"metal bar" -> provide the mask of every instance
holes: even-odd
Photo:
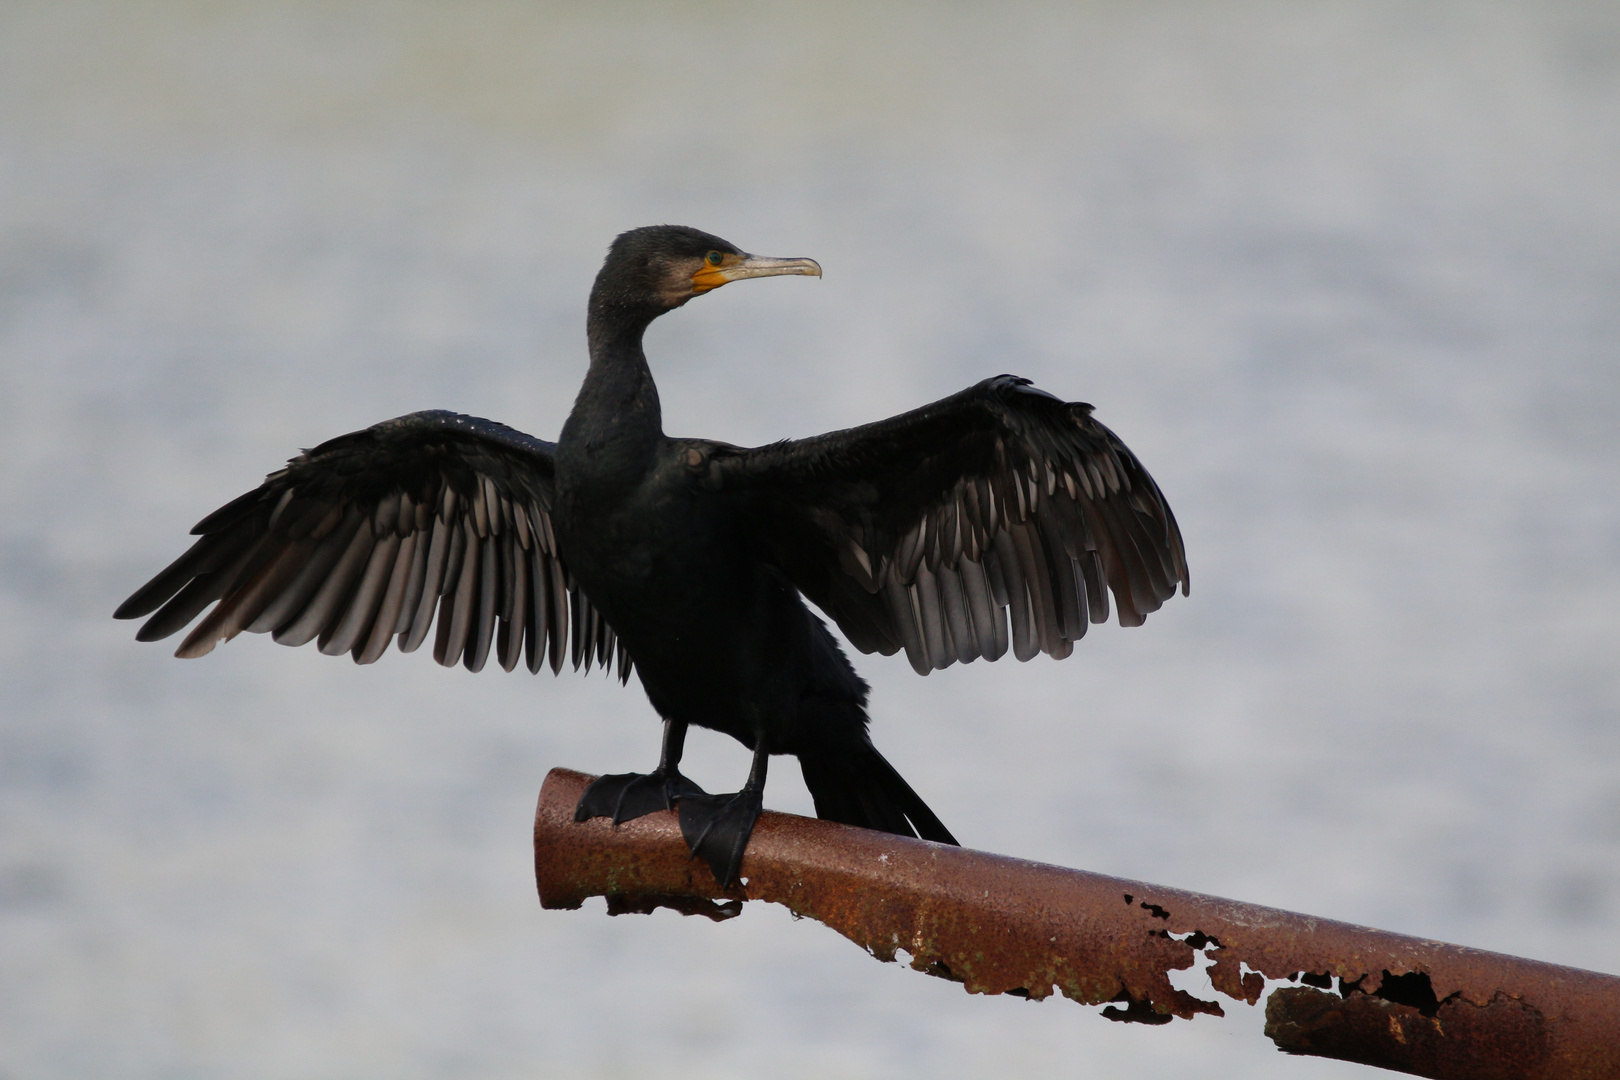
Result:
[[[1620,981],[1618,977],[1435,942],[1204,895],[767,811],[758,821],[742,865],[742,883],[722,892],[706,864],[689,856],[674,813],[661,812],[615,827],[603,818],[575,824],[573,810],[590,776],[554,768],[542,787],[535,825],[536,878],[545,908],[577,908],[588,896],[606,896],[610,914],[650,911],[661,906],[722,919],[739,913],[744,900],[769,900],[828,925],[885,962],[904,952],[915,970],[961,982],[969,992],[1046,998],[1056,991],[1082,1004],[1120,1003],[1103,1011],[1112,1019],[1156,1023],[1224,1010],[1171,985],[1168,972],[1192,968],[1199,953],[1214,959],[1207,972],[1216,991],[1254,1005],[1271,979],[1296,983],[1275,989],[1266,1003],[1266,1034],[1284,1051],[1346,1060],[1443,1080],[1613,1080],[1620,1076]]]

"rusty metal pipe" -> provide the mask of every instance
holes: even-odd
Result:
[[[689,856],[674,813],[663,811],[614,828],[605,818],[575,824],[573,810],[591,776],[554,768],[542,787],[535,825],[536,878],[545,908],[577,908],[588,896],[606,896],[611,914],[652,910],[660,906],[721,919],[738,913],[744,900],[769,900],[830,926],[884,962],[904,951],[914,969],[961,982],[969,992],[1046,998],[1056,991],[1082,1004],[1120,1003],[1103,1011],[1109,1018],[1154,1023],[1224,1010],[1173,986],[1167,973],[1192,967],[1199,952],[1215,960],[1207,972],[1216,991],[1253,1005],[1270,979],[1290,981],[1268,998],[1266,1034],[1286,1052],[1341,1059],[1443,1080],[1612,1080],[1620,1076],[1620,981],[1618,977],[1435,942],[1199,894],[767,811],[758,821],[742,864],[742,883],[721,891],[706,864]]]

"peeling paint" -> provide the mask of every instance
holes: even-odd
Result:
[[[611,915],[666,908],[716,919],[735,917],[745,900],[767,900],[830,926],[880,960],[890,963],[903,953],[912,969],[960,983],[968,992],[1042,999],[1057,994],[1101,1009],[1106,1019],[1155,1025],[1225,1010],[1171,983],[1170,973],[1203,971],[1215,992],[1253,1006],[1264,995],[1268,979],[1283,983],[1266,1000],[1266,1033],[1282,1051],[1370,1064],[1440,1080],[1612,1080],[1620,1075],[1620,978],[1445,944],[1199,894],[770,812],[760,817],[743,862],[743,884],[721,891],[706,865],[690,858],[673,813],[658,813],[615,827],[602,818],[575,824],[573,807],[591,776],[553,769],[542,791],[535,824],[536,876],[543,907],[576,909],[588,896],[607,896]]]

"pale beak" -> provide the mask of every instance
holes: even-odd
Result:
[[[717,267],[705,266],[691,276],[695,292],[701,293],[734,281],[749,278],[786,275],[821,276],[822,272],[818,263],[809,258],[771,258],[748,255],[743,257],[740,261]]]

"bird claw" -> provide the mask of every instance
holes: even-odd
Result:
[[[680,799],[678,810],[683,837],[693,855],[705,859],[722,888],[728,888],[737,878],[744,853],[754,825],[762,809],[762,793],[745,789],[735,794],[691,796]]]
[[[625,773],[600,776],[587,787],[575,810],[575,822],[582,822],[595,817],[608,817],[617,825],[657,811],[673,809],[679,799],[706,795],[699,786],[674,769],[668,771],[656,770],[648,774]]]

